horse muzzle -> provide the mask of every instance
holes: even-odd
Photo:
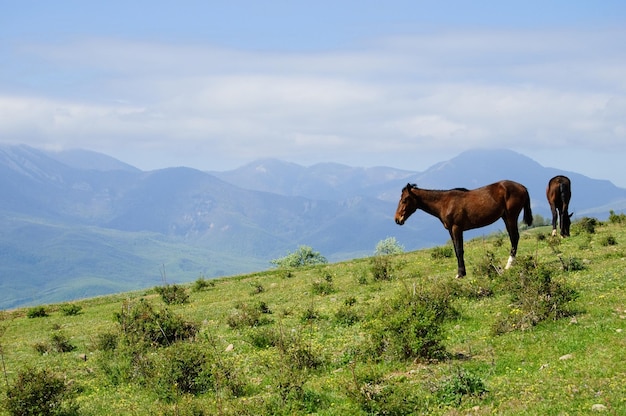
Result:
[[[396,224],[401,225],[403,225],[405,221],[405,218],[403,217],[396,217],[395,220]]]

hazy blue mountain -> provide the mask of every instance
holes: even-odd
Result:
[[[252,162],[234,170],[221,172],[209,172],[225,181],[243,188],[270,192],[288,196],[300,196],[315,199],[340,200],[360,196],[367,196],[377,198],[388,189],[390,183],[396,180],[405,180],[415,174],[415,172],[386,167],[376,167],[370,168],[352,167],[335,163],[322,163],[307,167],[274,159],[264,159]]]
[[[81,149],[72,149],[57,152],[49,151],[45,153],[50,157],[70,167],[78,169],[87,170],[108,171],[119,170],[135,172],[140,170],[105,154]]]
[[[473,150],[436,164],[423,172],[414,172],[388,167],[362,168],[330,163],[322,163],[307,167],[274,159],[259,160],[227,172],[206,172],[184,167],[142,171],[108,156],[88,151],[45,152],[29,146],[0,146],[0,309],[31,304],[58,302],[76,298],[149,287],[168,282],[186,282],[197,278],[231,275],[269,268],[271,259],[281,257],[303,245],[309,245],[333,261],[371,255],[378,241],[393,235],[408,250],[443,244],[450,238],[438,220],[419,211],[401,228],[392,220],[401,189],[408,181],[427,189],[474,188],[502,179],[512,179],[524,184],[529,188],[534,213],[547,217],[549,212],[545,198],[545,185],[555,174],[565,174],[572,179],[573,194],[571,206],[577,217],[585,215],[605,218],[611,209],[620,212],[626,207],[626,190],[616,187],[608,181],[596,180],[574,173],[543,167],[526,156],[507,150]],[[497,222],[493,226],[467,233],[469,238],[504,228]]]
[[[422,173],[414,176],[410,179],[420,187],[434,189],[448,189],[456,187],[475,188],[503,179],[510,179],[524,184],[529,191],[534,212],[543,216],[549,216],[549,207],[545,193],[549,179],[560,174],[568,176],[572,181],[572,198],[569,209],[577,216],[596,216],[604,219],[612,208],[617,211],[626,207],[626,190],[617,187],[607,180],[597,180],[575,173],[542,166],[528,157],[509,150],[497,149],[499,150],[475,150],[467,151],[448,161],[437,163]]]

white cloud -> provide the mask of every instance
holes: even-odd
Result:
[[[22,93],[0,94],[0,133],[4,140],[20,141],[35,145],[84,147],[124,157],[146,169],[181,164],[205,168],[225,168],[211,163],[237,163],[254,157],[275,156],[295,161],[338,160],[364,165],[387,164],[398,152],[443,151],[452,148],[454,153],[474,147],[509,147],[522,150],[558,148],[569,144],[584,148],[612,147],[626,152],[624,115],[626,111],[626,55],[616,39],[623,39],[626,31],[566,32],[559,31],[527,32],[484,31],[439,33],[386,38],[357,50],[303,53],[230,50],[209,45],[185,45],[127,42],[121,39],[96,39],[58,45],[31,45],[18,50],[45,63],[42,74],[51,67],[61,81]]]

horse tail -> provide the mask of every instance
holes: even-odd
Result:
[[[560,189],[562,208],[564,209],[569,203],[568,193],[569,189],[568,185],[564,183],[560,183],[559,186],[559,191]]]
[[[525,188],[525,194],[524,215],[524,223],[529,226],[531,226],[533,222],[533,216],[531,208],[530,197],[528,192]]]

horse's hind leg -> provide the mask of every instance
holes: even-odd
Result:
[[[515,218],[504,218],[505,224],[510,238],[511,246],[510,255],[508,259],[506,264],[505,269],[509,269],[513,264],[515,260],[519,239],[519,232],[517,224],[517,220],[515,216]]]
[[[557,232],[557,225],[558,213],[557,208],[553,205],[551,203],[552,223],[552,236],[556,236]]]

